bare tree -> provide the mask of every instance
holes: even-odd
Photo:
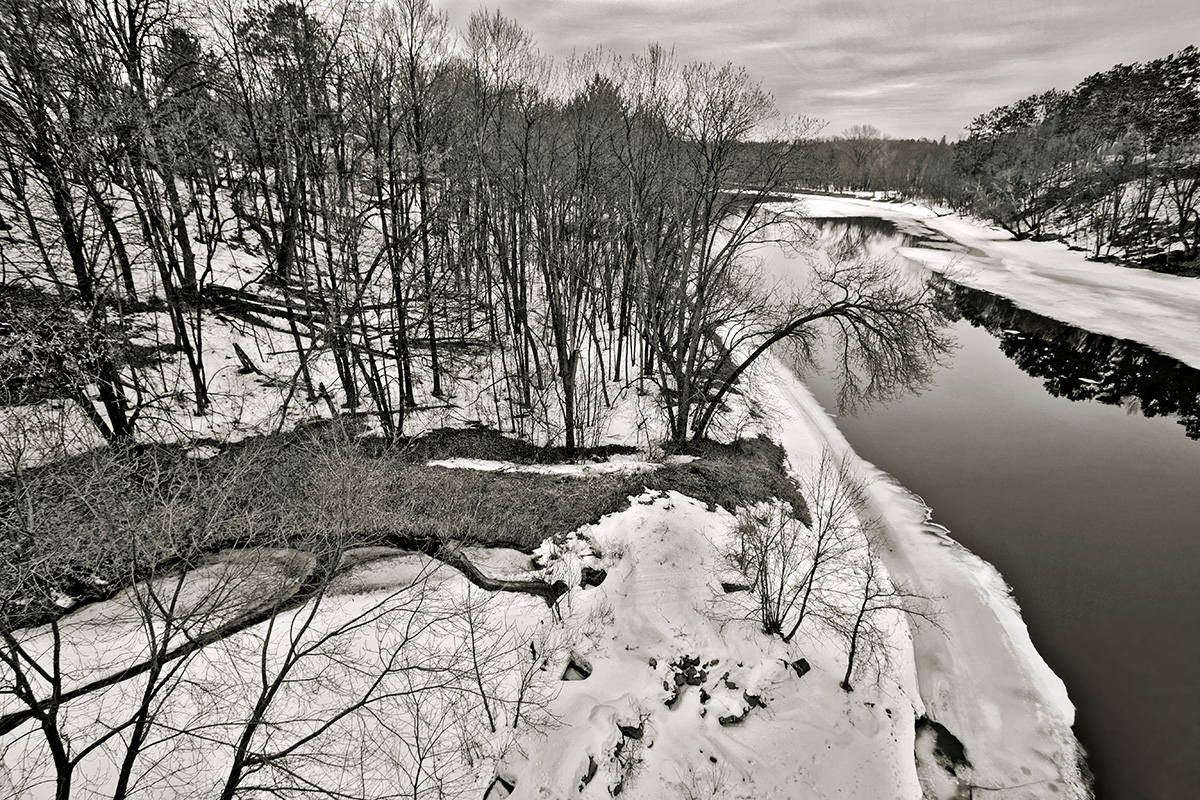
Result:
[[[34,495],[18,486],[2,505],[6,564],[0,575],[0,704],[0,731],[19,791],[48,782],[62,800],[83,791],[123,798],[139,792],[162,796],[299,796],[319,790],[343,798],[420,797],[455,786],[500,758],[519,725],[540,725],[550,675],[528,656],[531,630],[538,625],[506,625],[490,607],[494,600],[423,554],[361,549],[390,513],[374,504],[389,477],[344,438],[313,447],[314,468],[295,488],[298,499],[287,509],[245,502],[246,493],[265,494],[267,473],[252,448],[231,464],[201,465],[100,451],[60,478],[45,477],[35,496],[52,500],[28,513],[20,499]]]
[[[815,590],[819,591],[827,577],[842,571],[855,543],[855,535],[875,524],[866,515],[866,507],[861,482],[853,475],[848,457],[837,461],[828,449],[823,449],[820,457],[800,484],[812,520],[807,550],[807,565],[795,588],[791,604],[795,609],[794,622],[782,638],[786,643],[793,638],[808,614]]]
[[[56,798],[66,800],[78,786],[84,760],[100,758],[113,765],[110,790],[123,799],[146,775],[141,766],[162,756],[165,743],[154,722],[178,687],[187,666],[204,645],[237,628],[255,609],[255,598],[286,590],[287,582],[275,583],[268,557],[204,565],[217,528],[229,525],[245,531],[258,511],[231,503],[231,484],[216,488],[200,501],[191,494],[197,484],[166,473],[152,460],[101,451],[83,457],[61,486],[41,486],[36,495],[56,500],[41,507],[26,490],[26,509],[5,503],[4,541],[16,543],[0,578],[0,685],[15,702],[0,712],[0,735],[15,734],[26,755],[47,754]],[[64,611],[80,604],[97,604],[78,622]]]
[[[414,581],[366,605],[322,591],[294,614],[276,614],[264,625],[229,644],[230,667],[236,676],[238,664],[258,663],[257,679],[222,722],[185,733],[225,739],[217,724],[233,731],[231,757],[219,797],[232,798],[261,791],[286,792],[317,788],[333,777],[338,783],[347,779],[359,740],[346,738],[367,719],[386,720],[405,699],[459,691],[461,676],[452,666],[458,653],[439,651],[430,644],[440,644],[446,629],[458,616],[448,603],[434,609],[428,575],[418,573]],[[341,554],[328,553],[317,559],[317,569],[335,571]],[[369,642],[373,645],[364,652],[358,649]]]
[[[877,670],[887,663],[891,648],[890,639],[893,628],[885,623],[884,619],[890,616],[894,627],[904,615],[916,615],[936,623],[936,617],[929,607],[929,598],[892,581],[876,555],[871,550],[873,542],[860,554],[854,573],[857,584],[854,588],[842,591],[843,604],[840,613],[830,613],[829,618],[843,636],[847,645],[847,667],[840,685],[846,692],[852,691],[851,678],[864,661],[874,664]]]
[[[643,369],[656,377],[673,439],[703,439],[726,397],[749,367],[775,344],[788,340],[808,354],[824,332],[831,330],[839,348],[846,399],[881,399],[922,384],[949,342],[939,333],[940,314],[922,284],[905,279],[887,263],[835,253],[818,265],[804,290],[768,285],[752,256],[754,248],[770,243],[803,249],[808,242],[794,215],[781,214],[766,202],[783,186],[788,169],[803,155],[814,124],[804,119],[779,121],[771,98],[743,70],[706,64],[674,67],[669,58],[654,51],[626,73],[628,103],[646,108],[667,133],[649,151],[631,138],[621,158],[629,165],[631,186],[630,225],[638,234],[638,311],[649,357]],[[770,145],[750,141],[770,133]]]
[[[755,616],[761,621],[764,633],[781,635],[785,643],[792,640],[806,620],[814,620],[822,627],[843,636],[847,647],[847,668],[840,686],[847,691],[852,691],[851,678],[865,661],[880,669],[886,664],[891,646],[887,612],[892,612],[891,622],[895,625],[903,614],[914,614],[937,623],[928,598],[891,581],[874,551],[879,547],[879,520],[869,516],[864,488],[847,459],[836,460],[826,449],[800,484],[812,518],[811,528],[796,520],[785,503],[764,504],[742,512],[738,518],[736,549],[726,555],[748,578],[756,601]]]
[[[737,550],[729,554],[734,565],[747,576],[757,602],[756,613],[765,634],[780,634],[791,621],[793,607],[804,589],[798,586],[796,577],[804,568],[806,530],[801,522],[793,517],[791,507],[779,504],[761,504],[739,514],[737,529]]]
[[[37,290],[14,285],[0,286],[0,387],[5,401],[15,404],[37,403],[53,398],[69,398],[108,441],[126,441],[133,433],[137,415],[125,392],[126,382],[120,367],[122,359],[122,331],[108,322],[102,308],[51,296]]]
[[[693,436],[702,438],[728,393],[734,388],[747,369],[774,346],[782,343],[791,348],[801,368],[816,365],[819,342],[832,338],[832,358],[839,382],[839,404],[843,409],[874,401],[884,401],[926,387],[934,369],[952,348],[952,341],[944,332],[946,321],[931,288],[922,281],[904,274],[889,260],[835,251],[816,261],[806,288],[796,291],[781,290],[782,299],[757,304],[757,315],[725,337],[728,343],[721,360],[704,377],[707,392],[700,408]]]
[[[887,135],[870,125],[855,125],[846,129],[838,138],[839,147],[844,163],[843,181],[853,189],[870,190],[880,185],[881,173],[887,167],[891,153]]]
[[[765,199],[780,185],[785,168],[812,129],[807,119],[783,121],[774,132],[776,147],[748,150],[743,146],[751,136],[760,136],[778,117],[771,97],[743,69],[696,62],[677,69],[654,52],[641,65],[645,97],[639,99],[670,133],[648,159],[629,159],[630,164],[656,173],[659,187],[646,197],[647,205],[635,206],[631,215],[642,238],[637,243],[640,262],[639,310],[648,349],[653,355],[653,372],[660,387],[672,437],[678,440],[703,436],[705,406],[723,371],[728,348],[721,333],[753,316],[756,297],[753,277],[747,275],[747,251],[779,233],[772,227],[787,222],[762,208]],[[652,179],[648,176],[632,175],[635,186]]]

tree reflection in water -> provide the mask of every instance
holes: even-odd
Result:
[[[1111,405],[1122,405],[1148,417],[1175,416],[1190,439],[1200,439],[1200,371],[1136,342],[1109,337],[1082,330],[1020,308],[1004,298],[933,277],[945,303],[945,310],[950,319],[963,319],[1000,339],[1002,352],[1027,373],[1042,380],[1049,394],[1075,401],[1092,400]]]
[[[1024,310],[1002,297],[956,284],[931,273],[929,279],[940,290],[949,319],[962,319],[1000,339],[1001,351],[1029,375],[1042,379],[1045,388],[1051,395],[1076,401],[1091,400],[1135,410],[1148,417],[1175,416],[1190,439],[1200,440],[1200,371],[1138,343],[1100,335]],[[914,236],[901,231],[890,221],[866,216],[840,219],[811,219],[818,242],[826,247],[848,248],[868,254],[890,256],[897,247],[908,246],[955,249],[953,244],[925,236]]]

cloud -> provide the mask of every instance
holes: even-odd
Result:
[[[833,133],[854,124],[871,124],[896,136],[955,136],[972,118],[992,108],[1050,88],[1069,88],[1087,75],[1119,63],[1148,60],[1200,41],[1200,19],[1191,0],[1092,0],[1069,2],[1046,0],[858,0],[596,0],[494,0],[493,5],[531,31],[544,51],[560,56],[599,45],[621,54],[640,51],[653,41],[672,48],[682,60],[730,61],[747,67],[774,94],[782,111],[826,118]],[[479,0],[434,0],[462,28]]]

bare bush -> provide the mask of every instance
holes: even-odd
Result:
[[[831,600],[830,607],[838,610],[828,615],[827,621],[845,640],[847,648],[847,666],[840,685],[847,693],[853,689],[851,680],[854,675],[870,669],[878,677],[890,662],[894,629],[905,615],[917,615],[937,624],[936,617],[929,604],[929,598],[913,591],[903,584],[893,582],[881,563],[871,550],[873,542],[859,554],[852,572],[853,582],[838,592],[837,597]]]
[[[0,690],[10,698],[0,709],[0,736],[14,735],[5,755],[27,774],[30,763],[46,767],[31,773],[33,782],[51,783],[58,799],[96,778],[83,763],[98,759],[113,766],[103,783],[113,798],[125,797],[146,778],[142,765],[156,762],[171,752],[156,723],[199,651],[260,613],[261,598],[294,592],[297,583],[278,567],[274,552],[263,550],[235,561],[208,558],[210,526],[254,518],[254,509],[225,507],[232,495],[217,491],[203,503],[194,503],[192,482],[177,473],[170,481],[151,467],[158,462],[104,450],[82,457],[59,487],[69,502],[26,506],[25,515],[4,515],[4,539],[18,543],[0,578]],[[89,599],[71,616],[63,612],[79,602],[79,594]]]
[[[861,543],[860,529],[871,522],[863,516],[864,505],[859,485],[850,479],[846,461],[837,461],[825,450],[806,479],[801,482],[801,493],[807,501],[811,524],[807,526],[795,518],[789,505],[780,503],[761,503],[739,514],[736,543],[739,550],[729,555],[749,580],[757,601],[757,616],[767,634],[780,634],[785,642],[791,641],[821,599],[823,587],[845,570],[848,558]]]
[[[765,633],[779,635],[789,643],[808,619],[844,638],[847,650],[847,665],[841,688],[851,691],[851,676],[871,665],[878,675],[889,659],[892,627],[903,614],[914,614],[933,620],[927,598],[891,581],[877,556],[879,520],[869,516],[862,481],[857,478],[848,459],[837,460],[826,449],[800,484],[813,521],[807,526],[792,517],[788,505],[777,502],[759,504],[739,514],[734,550],[726,555],[746,575],[756,600],[755,614]]]

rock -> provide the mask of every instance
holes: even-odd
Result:
[[[589,765],[586,774],[582,777],[579,789],[581,791],[590,783],[595,776],[598,766],[593,757],[589,756]]]
[[[699,686],[707,680],[707,671],[700,668],[700,659],[696,656],[684,656],[670,663],[671,668],[675,673],[675,681],[677,685],[686,685]]]
[[[796,671],[797,676],[801,678],[811,670],[811,666],[805,658],[801,658],[790,663],[790,666]]]
[[[930,729],[936,737],[936,746],[934,750],[934,754],[947,760],[950,766],[949,771],[954,775],[955,768],[972,766],[966,755],[964,744],[952,732],[943,725],[923,715],[916,720],[915,726],[918,733],[924,728]]]
[[[485,791],[484,800],[502,800],[510,796],[512,792],[515,788],[514,784],[507,781],[500,776],[496,776],[486,792]]]
[[[581,586],[584,588],[593,587],[601,585],[607,576],[607,572],[603,569],[584,566],[581,570]]]
[[[748,708],[741,713],[736,715],[728,715],[719,717],[719,724],[723,726],[735,725],[743,721],[749,712]]]
[[[573,659],[568,662],[563,674],[562,680],[567,681],[586,680],[591,674],[591,668],[588,666]]]
[[[644,732],[644,723],[640,723],[635,726],[618,725],[618,729],[624,737],[631,739],[638,740],[642,739]]]
[[[733,593],[749,591],[751,586],[745,584],[733,582],[722,582],[721,585],[723,591],[728,594]]]

